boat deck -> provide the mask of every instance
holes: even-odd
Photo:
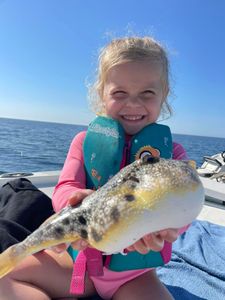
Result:
[[[205,220],[219,225],[225,226],[225,206],[220,204],[220,205],[206,201],[206,203],[203,208],[197,219],[201,220]]]

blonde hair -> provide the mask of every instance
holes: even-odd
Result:
[[[166,91],[165,94],[170,90],[169,79],[169,64],[166,52],[162,46],[151,37],[126,37],[112,40],[109,44],[100,51],[99,60],[99,65],[97,73],[97,78],[95,82],[89,89],[89,95],[92,107],[94,111],[98,114],[104,113],[103,100],[103,94],[104,86],[109,70],[113,67],[120,64],[133,61],[146,61],[155,62],[159,64],[162,68],[162,77],[164,85]],[[161,114],[169,114],[169,117],[172,113],[171,108],[167,101],[167,97],[166,96],[161,109]]]

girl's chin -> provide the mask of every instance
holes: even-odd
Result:
[[[141,125],[143,126],[136,126],[138,125],[134,126],[127,126],[126,124],[122,124],[123,127],[125,131],[128,135],[132,135],[136,134],[146,126]]]
[[[121,119],[119,120],[124,129],[127,134],[132,135],[136,134],[137,133],[147,125],[145,121],[144,123],[144,120],[134,121],[129,121]]]

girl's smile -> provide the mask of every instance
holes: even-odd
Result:
[[[114,66],[108,72],[103,92],[103,98],[106,114],[119,121],[124,128],[127,134],[135,134],[147,125],[156,122],[160,112],[162,104],[167,95],[164,91],[163,87],[164,87],[162,76],[162,71],[159,65],[155,63],[143,61],[136,62],[129,62]]]

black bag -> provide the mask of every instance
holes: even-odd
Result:
[[[49,217],[54,213],[51,200],[49,197],[39,190],[27,179],[23,178],[19,178],[8,182],[0,188],[0,253],[11,245],[21,241],[28,235],[36,229]]]

